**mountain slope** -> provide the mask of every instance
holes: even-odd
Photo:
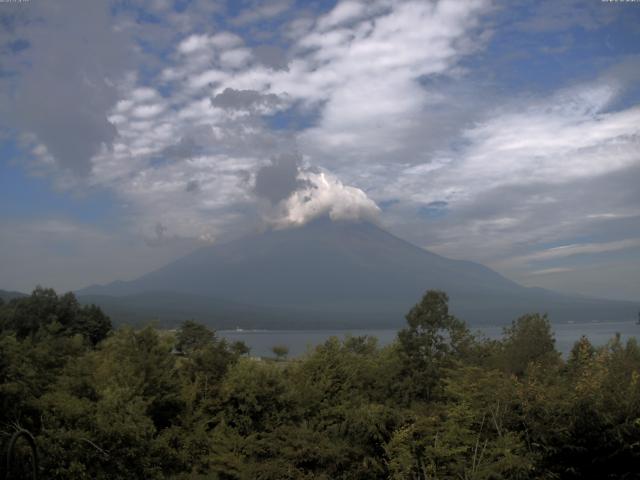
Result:
[[[168,292],[248,306],[250,311],[291,312],[291,318],[299,317],[299,324],[307,324],[302,318],[312,318],[332,324],[398,324],[406,312],[427,289],[441,289],[450,294],[453,311],[473,323],[503,323],[522,313],[533,310],[561,315],[557,320],[603,320],[599,315],[607,315],[617,320],[633,313],[633,304],[568,297],[538,289],[526,289],[478,263],[448,259],[419,248],[369,223],[332,222],[325,219],[294,229],[270,231],[231,242],[202,248],[157,270],[132,281],[91,287],[78,292],[81,296],[91,295],[118,296],[123,304],[131,301],[132,297],[146,294],[150,303],[153,292]],[[237,324],[244,323],[242,315],[238,313]]]
[[[13,291],[1,290],[0,288],[0,299],[1,299],[8,302],[9,301],[16,298],[22,298],[28,296],[27,294],[21,292]]]

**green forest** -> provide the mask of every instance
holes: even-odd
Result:
[[[272,359],[253,358],[244,343],[227,343],[206,326],[187,320],[175,331],[114,326],[98,307],[80,305],[73,294],[57,295],[53,290],[38,288],[29,296],[0,303],[0,446],[19,427],[33,433],[40,452],[40,478],[53,479],[344,479],[640,479],[640,348],[634,338],[623,344],[618,336],[597,349],[583,336],[565,359],[556,351],[550,320],[543,314],[527,313],[505,328],[501,340],[485,339],[449,313],[447,294],[431,290],[406,314],[406,324],[392,344],[381,348],[372,337],[332,338],[299,358],[287,359],[282,351]]]

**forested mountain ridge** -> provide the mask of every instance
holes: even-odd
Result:
[[[9,291],[0,289],[0,299],[5,300],[3,301],[8,301],[15,298],[22,298],[28,296],[27,294],[21,292],[13,291]]]

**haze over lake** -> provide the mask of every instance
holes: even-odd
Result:
[[[397,330],[389,329],[368,329],[336,330],[257,330],[253,331],[219,330],[217,334],[231,341],[243,341],[251,348],[250,355],[261,357],[273,357],[272,347],[276,345],[286,345],[289,349],[289,357],[295,357],[305,354],[309,349],[321,344],[334,335],[341,339],[348,335],[355,336],[372,336],[377,338],[379,345],[384,346],[396,340]],[[553,324],[557,350],[566,356],[580,336],[585,335],[594,345],[599,346],[603,345],[619,333],[623,342],[632,337],[638,337],[640,333],[640,326],[632,321],[627,322],[599,322],[564,324]],[[481,332],[488,338],[497,339],[502,336],[503,326],[487,326],[473,331]]]

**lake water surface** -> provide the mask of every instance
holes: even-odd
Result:
[[[233,330],[221,330],[216,333],[230,341],[243,340],[251,349],[250,355],[269,357],[274,356],[271,350],[274,345],[284,345],[288,347],[290,357],[298,356],[326,341],[329,337],[334,336],[343,339],[346,335],[359,336],[367,335],[377,337],[379,345],[386,345],[390,343],[396,338],[397,330],[393,329],[353,329],[349,330],[254,330],[241,331]],[[603,322],[594,323],[553,324],[557,350],[566,355],[571,349],[575,341],[579,339],[581,335],[586,335],[595,346],[603,345],[618,332],[624,342],[631,337],[640,336],[640,326],[632,322]],[[501,338],[503,326],[485,326],[473,330],[481,332],[489,338]]]

